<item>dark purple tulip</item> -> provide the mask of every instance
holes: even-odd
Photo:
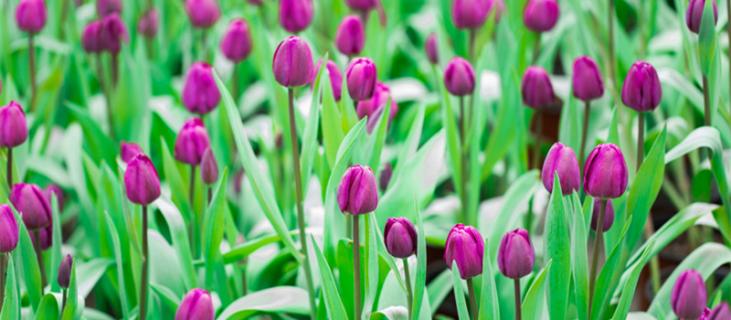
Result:
[[[468,61],[459,57],[454,57],[448,64],[445,70],[444,79],[446,88],[452,95],[461,97],[472,94],[475,88],[475,76],[474,69]]]
[[[312,21],[313,17],[313,7],[312,0],[280,0],[280,8],[279,15],[280,23],[286,31],[296,34],[306,29]]]
[[[289,87],[296,87],[308,84],[311,80],[314,69],[312,55],[309,45],[303,40],[296,36],[289,36],[278,45],[273,57],[273,71],[275,78],[282,86]]]
[[[108,15],[101,20],[99,35],[100,47],[114,55],[118,54],[121,50],[122,43],[128,41],[128,33],[124,23],[118,14],[114,13],[109,15]]]
[[[488,3],[484,0],[453,0],[451,13],[452,15],[452,19],[456,27],[460,29],[476,29],[482,26],[486,21],[489,8],[488,7]]]
[[[365,44],[365,32],[363,23],[359,17],[354,15],[346,16],[339,26],[335,37],[336,46],[341,53],[347,56],[352,56],[360,54]]]
[[[524,104],[534,109],[540,110],[549,107],[554,104],[556,98],[550,78],[547,72],[542,67],[532,66],[526,70],[522,80],[521,91]]]
[[[580,177],[580,171],[577,159],[573,149],[558,142],[552,146],[547,155],[543,165],[541,177],[545,188],[549,193],[553,191],[554,176],[557,172],[558,174],[562,192],[565,196],[579,190],[581,184]]]
[[[20,0],[20,1],[16,8],[15,15],[16,23],[19,29],[25,32],[32,34],[40,32],[45,26],[47,19],[47,12],[44,0]]]
[[[18,226],[13,212],[10,206],[2,204],[4,205],[0,205],[0,253],[8,253],[12,251],[16,248],[18,242],[19,236]]]
[[[469,279],[481,274],[483,267],[484,245],[484,240],[477,230],[470,226],[466,226],[462,224],[456,224],[450,231],[446,241],[444,257],[445,262],[450,269],[455,261],[462,279]]]
[[[638,111],[638,112],[651,111],[658,107],[661,101],[662,95],[662,87],[657,73],[654,67],[649,63],[642,61],[637,61],[632,66],[625,80],[622,91],[622,100],[625,105]]]
[[[145,206],[156,200],[161,195],[160,182],[156,169],[150,159],[145,154],[139,154],[129,162],[124,176],[124,180],[127,197],[131,202]]]
[[[584,189],[586,193],[596,198],[611,199],[619,197],[626,191],[628,180],[628,172],[626,163],[620,148],[613,144],[600,144],[593,149],[586,161],[584,171]]]
[[[359,11],[367,11],[376,8],[378,4],[378,0],[346,0],[346,3],[351,9]]]
[[[210,185],[214,184],[218,179],[219,172],[217,162],[211,148],[209,146],[204,153],[201,162],[201,176],[202,180],[205,184]]]
[[[152,8],[145,12],[138,22],[137,31],[142,35],[147,38],[153,38],[157,35],[159,27],[159,17],[157,9]]]
[[[211,66],[204,62],[195,62],[190,68],[186,76],[185,84],[183,89],[182,98],[183,103],[190,112],[201,115],[205,115],[214,109],[220,102],[221,96],[213,75],[213,70]]]
[[[501,241],[498,253],[498,265],[500,270],[507,278],[518,279],[531,273],[533,269],[535,258],[535,254],[528,232],[524,229],[516,229],[505,234]]]
[[[252,51],[252,40],[248,25],[244,19],[235,19],[230,24],[220,44],[220,48],[225,57],[231,62],[238,63],[246,59]]]
[[[177,136],[174,149],[174,155],[177,160],[195,166],[200,165],[205,151],[210,147],[210,141],[205,126],[200,118],[192,118],[184,123],[184,124]]]
[[[100,53],[103,49],[101,41],[101,33],[102,23],[99,19],[91,22],[85,26],[82,36],[82,43],[84,50],[88,53]]]
[[[346,75],[348,91],[353,101],[358,101],[370,99],[373,95],[375,90],[377,79],[377,70],[375,65],[371,59],[367,58],[357,58],[351,62],[346,71]]]
[[[425,44],[425,51],[428,59],[431,64],[434,65],[438,64],[439,60],[438,45],[438,41],[435,33],[431,33],[428,37]]]
[[[703,313],[706,307],[707,299],[706,289],[703,277],[696,270],[690,269],[680,274],[675,283],[672,290],[671,299],[672,309],[679,318],[684,319],[698,319]]]
[[[14,185],[9,198],[14,207],[20,212],[23,221],[28,229],[33,230],[45,227],[51,224],[51,208],[48,199],[41,189],[37,185],[20,183]]]
[[[330,83],[334,98],[336,102],[339,102],[342,96],[342,75],[340,70],[336,63],[330,60],[326,64],[326,69],[324,72],[329,75]],[[320,60],[315,67],[315,71],[313,74],[313,86],[314,84],[314,79],[319,71],[322,64]]]
[[[726,320],[731,319],[731,310],[726,302],[721,302],[718,306],[711,310],[709,315],[708,316],[708,320]]]
[[[587,56],[583,56],[578,58],[574,61],[572,79],[573,91],[573,95],[579,99],[586,102],[600,98],[604,93],[604,88],[602,76],[598,66],[594,60]]]
[[[604,232],[608,231],[612,226],[614,221],[615,215],[612,203],[610,200],[607,200],[605,208],[604,217],[602,225],[602,228]],[[597,231],[597,222],[600,212],[601,203],[601,199],[598,198],[594,199],[594,204],[592,216],[591,225],[592,230]]]
[[[690,30],[695,33],[699,33],[700,31],[704,9],[705,8],[706,0],[690,0],[686,13],[686,23],[689,29]],[[714,17],[714,26],[718,19],[718,12],[717,1],[713,0],[712,4]]]
[[[144,153],[140,146],[134,143],[121,142],[120,153],[120,155],[122,159],[125,163],[129,163],[136,155]]]
[[[58,271],[57,279],[58,283],[61,288],[67,289],[69,286],[71,275],[73,260],[72,256],[68,253],[62,260],[59,266]]]
[[[175,320],[213,320],[215,316],[215,312],[212,299],[209,293],[205,290],[196,288],[188,292],[179,306],[175,316]]]
[[[394,257],[399,258],[406,258],[416,253],[417,239],[417,234],[414,225],[407,219],[403,217],[397,218],[388,218],[387,222],[384,229],[384,242],[388,252]]]
[[[22,144],[27,140],[28,134],[28,130],[24,112],[21,106],[16,101],[11,101],[9,104],[0,108],[0,147],[12,148]]]
[[[44,193],[48,200],[49,204],[53,203],[52,202],[52,195],[53,197],[54,195],[57,200],[58,210],[63,211],[65,200],[63,189],[59,186],[55,184],[50,184],[44,189]]]
[[[37,232],[30,232],[30,238],[33,244],[38,247],[43,251],[49,249],[52,245],[52,238],[53,228],[52,223],[47,226],[36,230]]]
[[[529,0],[525,7],[523,19],[526,27],[535,32],[546,32],[551,30],[556,24],[558,20],[560,12],[558,2],[555,0]]]
[[[377,208],[378,202],[378,193],[376,181],[373,173],[371,169],[365,166],[355,165],[349,168],[342,177],[340,184],[338,188],[337,197],[338,204],[341,212],[356,215],[368,213],[373,211]]]
[[[194,27],[199,28],[206,29],[214,25],[220,17],[220,9],[217,0],[185,0],[185,9],[190,21]]]
[[[386,163],[379,176],[379,186],[381,191],[384,192],[387,188],[389,184],[392,177],[393,171],[392,167],[390,163]]]
[[[97,0],[96,5],[97,14],[101,17],[104,17],[111,14],[121,14],[122,10],[122,0]]]
[[[367,130],[370,134],[378,122],[391,96],[390,88],[386,85],[378,81],[373,95],[370,99],[358,101],[356,111],[359,118],[368,117],[367,124]],[[398,104],[392,99],[391,100],[391,107],[388,122],[392,121],[398,111]]]

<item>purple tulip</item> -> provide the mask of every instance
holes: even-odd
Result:
[[[475,76],[474,69],[468,61],[459,57],[454,57],[448,64],[444,73],[444,80],[447,91],[453,95],[461,97],[469,95],[473,93],[475,88]]]
[[[731,319],[731,310],[726,302],[721,302],[718,306],[711,310],[708,316],[708,320],[726,320]]]
[[[48,226],[51,222],[51,208],[48,199],[40,188],[36,185],[30,184],[20,183],[14,185],[9,198],[14,207],[19,211],[25,224],[28,229],[33,230]]]
[[[626,163],[620,148],[613,144],[602,144],[595,147],[589,155],[586,161],[584,171],[584,189],[586,193],[596,198],[611,199],[619,197],[626,191],[628,180],[628,172]]]
[[[689,29],[696,34],[700,32],[703,14],[705,9],[706,0],[690,0],[686,14],[686,23]],[[714,26],[718,19],[718,12],[717,1],[713,0],[712,4],[714,17]]]
[[[32,232],[29,234],[33,245],[39,247],[42,252],[48,249],[52,246],[52,239],[53,227],[51,222],[48,226],[34,230],[37,232]]]
[[[209,146],[204,153],[201,162],[201,176],[202,180],[205,184],[210,185],[214,184],[218,179],[219,172],[217,162],[211,148]]]
[[[71,275],[73,260],[72,256],[68,253],[62,260],[59,266],[58,271],[57,279],[58,283],[61,288],[67,289],[69,286]]]
[[[469,279],[481,274],[483,267],[484,245],[484,240],[477,230],[470,226],[466,226],[462,224],[456,224],[450,231],[447,237],[445,248],[444,261],[450,269],[455,261],[462,279]]]
[[[612,203],[609,199],[606,202],[603,222],[602,225],[602,231],[607,232],[612,226],[614,221],[615,215]],[[592,216],[591,225],[592,230],[597,231],[597,223],[599,218],[601,203],[601,199],[595,197]]]
[[[56,198],[59,211],[63,211],[65,200],[63,189],[59,186],[55,184],[50,184],[43,190],[46,197],[47,197],[49,204],[53,203],[52,202],[52,195]]]
[[[546,32],[551,30],[556,24],[558,20],[560,12],[558,2],[555,0],[529,0],[525,7],[523,19],[526,27],[535,32]]]
[[[210,294],[205,290],[196,288],[188,292],[179,306],[175,316],[175,320],[213,320],[215,316],[215,312]]]
[[[355,165],[349,168],[343,176],[338,188],[337,197],[338,204],[341,212],[356,215],[368,213],[373,211],[377,208],[378,202],[378,193],[376,181],[373,173],[371,169],[365,166]]]
[[[342,75],[340,70],[336,63],[331,60],[326,63],[326,68],[325,73],[329,75],[330,83],[334,98],[336,102],[339,102],[342,96]],[[319,71],[323,63],[320,60],[315,67],[315,72],[313,72],[313,77],[312,84],[314,85],[315,78]]]
[[[378,81],[373,95],[370,99],[358,101],[356,109],[357,116],[361,119],[367,116],[368,118],[366,126],[369,133],[371,133],[380,119],[389,99],[391,99],[391,107],[388,122],[392,121],[398,111],[398,105],[392,98],[390,88],[386,85]]]
[[[662,87],[657,73],[654,67],[649,63],[642,61],[637,61],[632,66],[625,80],[622,91],[622,100],[625,105],[638,111],[638,112],[651,111],[658,107],[661,101],[662,95]]]
[[[159,26],[159,17],[157,9],[152,8],[145,12],[138,22],[137,31],[142,35],[147,38],[151,39],[155,37],[158,32]]]
[[[437,65],[439,61],[438,45],[438,41],[435,33],[431,33],[427,38],[425,45],[425,50],[427,57],[429,61],[432,65]]]
[[[213,74],[213,70],[211,66],[204,62],[195,62],[190,68],[186,76],[185,84],[183,89],[182,98],[183,103],[189,111],[200,115],[204,115],[216,108],[220,101],[221,95],[215,81]]]
[[[144,153],[140,146],[134,143],[132,143],[122,142],[121,145],[120,149],[120,154],[122,159],[125,163],[129,163],[136,155]]]
[[[311,80],[314,69],[312,55],[309,45],[303,40],[296,36],[289,36],[278,45],[273,57],[273,71],[275,78],[281,85],[289,88],[301,86],[308,84]]]
[[[280,0],[280,8],[279,15],[280,23],[285,30],[294,34],[298,33],[304,30],[309,26],[313,19],[313,7],[312,0]]]
[[[347,56],[352,56],[360,54],[365,44],[365,32],[363,23],[359,17],[354,15],[346,16],[339,26],[335,37],[336,46],[341,53]]]
[[[416,253],[417,239],[417,234],[414,225],[407,219],[403,217],[398,218],[388,218],[387,222],[384,229],[384,242],[388,252],[394,257],[399,258],[406,258]]]
[[[15,12],[16,23],[19,29],[25,32],[32,34],[40,32],[45,26],[47,19],[47,12],[44,0],[20,0]]]
[[[200,165],[205,151],[210,147],[210,141],[205,126],[200,118],[192,118],[184,123],[184,124],[177,136],[174,149],[174,156],[178,161],[195,166]]]
[[[379,176],[379,185],[381,192],[385,192],[389,184],[392,177],[393,171],[392,167],[390,163],[386,163]]]
[[[122,0],[97,0],[96,5],[97,14],[101,17],[104,17],[111,14],[121,14],[122,10]]]
[[[354,10],[359,11],[366,11],[374,9],[378,6],[378,0],[346,0],[346,2],[347,6]]]
[[[518,279],[531,273],[535,262],[535,254],[528,232],[524,229],[516,229],[505,234],[501,241],[498,253],[498,266],[500,270],[507,278]]]
[[[220,17],[220,9],[217,0],[185,0],[185,10],[193,26],[197,28],[206,29],[214,25]]]
[[[600,98],[604,93],[604,88],[602,76],[597,64],[594,60],[587,56],[583,56],[578,58],[574,61],[573,68],[572,82],[573,86],[573,95],[579,99],[586,102]]]
[[[452,15],[452,19],[456,27],[460,29],[476,29],[481,27],[486,21],[488,12],[488,3],[484,0],[453,0],[451,13]]]
[[[562,192],[565,195],[571,194],[579,189],[581,183],[580,178],[580,171],[577,159],[573,149],[558,142],[552,146],[547,155],[543,165],[541,177],[545,188],[549,193],[553,191],[554,176],[557,172],[558,174]]]
[[[231,62],[238,63],[246,59],[252,51],[252,40],[248,25],[244,19],[235,19],[230,24],[220,44],[220,48],[225,57]]]
[[[248,0],[247,2],[252,5],[259,6],[261,6],[263,4],[263,0]]]
[[[522,80],[521,91],[524,104],[534,109],[539,110],[547,108],[553,105],[556,99],[551,80],[547,72],[542,67],[532,66],[526,70]]]
[[[373,95],[375,90],[377,79],[377,70],[375,65],[371,59],[367,58],[357,58],[351,62],[346,71],[346,75],[348,91],[353,101],[358,101],[370,99]]]
[[[17,245],[19,237],[19,230],[15,216],[10,206],[2,204],[4,205],[0,205],[0,253],[8,253],[14,250]]]
[[[99,33],[99,43],[101,48],[115,55],[120,52],[122,43],[128,41],[128,35],[126,27],[124,23],[118,14],[114,13],[103,18],[101,21]]]
[[[88,53],[100,53],[103,49],[101,41],[101,34],[102,22],[98,20],[97,21],[93,21],[86,25],[83,31],[82,38],[82,43],[84,50]]]
[[[707,299],[707,295],[704,280],[700,273],[692,269],[689,269],[680,274],[675,283],[672,290],[671,299],[672,309],[679,318],[684,319],[698,319],[703,313],[706,307]]]
[[[28,130],[24,112],[21,106],[16,101],[11,101],[9,104],[0,108],[0,147],[11,148],[18,146],[25,142],[28,136]]]
[[[145,154],[138,154],[129,162],[124,176],[124,180],[127,197],[131,202],[145,206],[156,200],[161,195],[160,182],[156,169],[150,159]]]

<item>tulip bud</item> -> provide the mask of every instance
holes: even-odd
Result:
[[[595,147],[589,155],[586,161],[584,171],[584,189],[586,193],[596,198],[610,199],[619,197],[626,191],[628,180],[628,172],[626,163],[620,148],[613,144],[602,144]]]
[[[48,200],[49,204],[53,203],[52,202],[52,196],[56,198],[58,207],[59,211],[63,211],[64,203],[64,199],[65,201],[63,190],[58,185],[54,184],[50,184],[45,188],[44,193]]]
[[[52,238],[53,228],[52,223],[47,226],[42,228],[37,229],[33,232],[30,233],[30,238],[34,246],[39,247],[43,252],[52,246]]]
[[[343,176],[337,192],[337,199],[341,212],[356,215],[372,212],[377,208],[378,200],[378,194],[376,182],[374,175],[371,169],[365,166],[355,165],[349,168]]]
[[[361,11],[366,11],[371,10],[376,8],[378,4],[377,0],[346,0],[346,2],[347,6],[351,8],[352,10]]]
[[[139,145],[132,143],[122,142],[121,145],[120,149],[120,154],[122,159],[125,163],[129,163],[136,155],[144,153]]]
[[[601,73],[595,61],[589,57],[583,56],[578,58],[574,61],[573,68],[572,82],[573,86],[573,95],[579,99],[586,102],[600,98],[604,93],[604,87]]]
[[[527,28],[535,32],[546,32],[551,30],[557,23],[559,16],[559,6],[556,0],[529,0],[525,7],[523,19]]]
[[[550,78],[547,72],[541,67],[532,66],[526,70],[522,80],[521,91],[524,104],[534,109],[540,110],[549,107],[554,104],[556,98]]]
[[[717,307],[710,311],[710,312],[708,316],[708,320],[726,320],[731,319],[731,310],[726,302],[721,302]]]
[[[272,67],[275,78],[282,86],[289,87],[295,87],[302,86],[310,82],[314,69],[312,55],[309,45],[303,40],[296,36],[290,36],[279,44],[274,54]]]
[[[439,61],[438,46],[438,41],[435,33],[431,33],[428,37],[425,44],[425,49],[427,57],[429,61],[432,65],[437,65]]]
[[[507,278],[518,279],[531,273],[533,269],[535,258],[534,250],[530,240],[528,232],[524,229],[516,229],[505,234],[501,241],[498,253],[498,265],[500,270]]]
[[[452,19],[456,27],[460,29],[476,29],[482,26],[487,19],[488,9],[487,3],[483,0],[454,0],[452,4]]]
[[[330,59],[326,64],[326,68],[325,72],[329,75],[330,83],[334,98],[336,102],[339,102],[342,96],[342,75],[338,66]],[[315,66],[315,70],[316,70],[313,74],[313,86],[315,80],[314,78],[319,72],[322,62],[318,61],[317,65]]]
[[[57,279],[58,283],[61,288],[67,289],[69,286],[71,275],[73,260],[72,256],[68,253],[63,259],[59,265]]]
[[[696,34],[700,32],[703,14],[705,9],[706,0],[690,0],[686,14],[686,23],[689,29]],[[712,4],[714,17],[714,26],[718,19],[718,12],[717,1],[713,0]]]
[[[92,21],[84,28],[82,36],[82,43],[84,50],[88,53],[100,53],[103,49],[100,37],[101,33],[102,23],[101,21]]]
[[[252,49],[252,40],[248,25],[244,19],[235,19],[230,24],[220,44],[220,48],[225,57],[230,61],[234,63],[238,63],[246,59],[249,55]]]
[[[213,153],[209,146],[204,153],[201,162],[201,177],[204,183],[208,185],[214,184],[218,179],[218,167],[217,162]]]
[[[160,181],[156,170],[150,159],[145,154],[138,154],[129,162],[125,173],[124,180],[127,197],[131,202],[145,206],[156,200],[160,195]]]
[[[386,163],[379,176],[379,186],[381,191],[384,192],[387,188],[389,184],[392,177],[393,171],[392,167],[390,163]]]
[[[204,152],[209,148],[210,144],[209,138],[204,125],[200,118],[193,118],[184,123],[184,124],[177,136],[174,149],[174,155],[177,160],[192,165],[199,165],[202,160]]]
[[[392,121],[398,111],[398,106],[392,98],[389,87],[381,82],[378,82],[371,98],[366,100],[358,101],[356,109],[356,112],[359,118],[369,117],[366,125],[368,133],[371,133],[380,119],[383,112],[389,99],[391,99],[391,107],[388,122]]]
[[[190,112],[201,115],[205,115],[214,109],[219,103],[221,96],[213,75],[213,70],[211,66],[204,62],[195,62],[190,68],[187,74],[183,90],[182,97],[183,103]]]
[[[16,101],[11,101],[9,104],[0,108],[0,147],[11,148],[18,146],[25,142],[28,136],[28,130],[24,112],[21,106]]]
[[[214,25],[220,17],[220,10],[216,0],[185,0],[185,9],[190,21],[194,27],[204,29],[206,29]]]
[[[470,63],[464,59],[459,57],[454,57],[448,64],[445,70],[444,77],[445,85],[447,89],[452,95],[461,97],[472,94],[475,88],[475,75],[474,70]]]
[[[28,229],[33,230],[48,226],[51,222],[51,209],[47,198],[41,189],[37,185],[20,183],[14,185],[9,198],[11,202],[20,213],[25,224]]]
[[[606,232],[610,229],[613,224],[615,216],[613,206],[611,201],[607,200],[606,202],[603,222],[602,225],[602,231]],[[597,231],[597,224],[599,217],[601,206],[601,199],[595,197],[592,216],[591,225],[592,230]]]
[[[377,78],[377,72],[376,67],[372,60],[368,58],[357,58],[351,62],[346,72],[347,84],[349,93],[353,101],[358,101],[370,99],[373,95],[375,89]]]
[[[2,204],[4,205],[0,205],[0,253],[8,253],[12,251],[16,248],[18,242],[19,236],[18,226],[13,212],[10,206]]]
[[[417,234],[413,224],[407,219],[403,217],[398,218],[388,218],[387,222],[384,229],[384,242],[389,254],[397,258],[406,258],[416,253],[417,238]]]
[[[702,315],[707,303],[707,295],[704,280],[698,272],[692,269],[689,269],[680,274],[675,283],[672,290],[671,299],[672,309],[679,318],[684,319],[697,319]]]
[[[32,34],[40,32],[44,27],[47,20],[47,12],[44,0],[20,0],[15,12],[16,23],[19,29],[25,32]]]
[[[481,274],[483,268],[484,240],[477,230],[470,226],[466,226],[462,224],[456,224],[450,231],[447,237],[444,256],[445,262],[450,269],[455,261],[462,279],[469,279]]]
[[[657,72],[651,64],[643,61],[638,61],[633,64],[625,80],[622,91],[622,100],[625,105],[640,112],[654,110],[660,103],[662,96],[662,87]]]
[[[215,312],[210,294],[205,290],[196,288],[189,291],[183,299],[177,310],[175,317],[175,320],[213,320],[215,316]]]
[[[147,38],[151,39],[155,37],[158,31],[159,25],[159,18],[158,13],[156,9],[152,8],[145,12],[143,16],[139,20],[137,28],[138,32]]]
[[[312,0],[280,0],[280,9],[279,13],[280,23],[285,30],[294,34],[298,33],[306,29],[310,24],[313,18],[313,7]]]
[[[121,50],[121,43],[128,41],[128,33],[125,25],[118,14],[114,13],[102,18],[99,33],[100,47],[114,55],[118,54]]]
[[[354,15],[351,15],[344,18],[337,30],[335,42],[336,42],[336,46],[341,53],[347,56],[352,56],[360,54],[365,44],[365,33],[364,26],[360,18]]]
[[[122,8],[122,0],[97,0],[96,5],[97,14],[102,17],[112,14],[121,14]]]
[[[542,170],[542,179],[544,186],[549,193],[553,191],[554,176],[557,172],[558,174],[562,192],[565,196],[579,190],[580,184],[580,175],[578,162],[574,151],[569,147],[558,142],[552,146],[547,155]]]

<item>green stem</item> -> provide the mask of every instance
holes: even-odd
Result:
[[[196,167],[195,165],[191,165],[189,184],[188,197],[191,207],[191,224],[190,226],[192,246],[194,252],[194,256],[197,257],[199,256],[199,227],[198,214],[195,208],[195,183]]]
[[[404,258],[402,259],[404,270],[407,297],[408,311],[408,317],[410,320],[413,312],[413,292],[411,286],[410,273],[409,269],[408,258]]]
[[[10,193],[12,189],[13,183],[13,172],[12,168],[13,164],[13,159],[12,148],[8,148],[7,154],[6,173],[6,177],[8,185],[8,193]]]
[[[582,131],[580,150],[578,155],[579,159],[580,167],[580,172],[582,172],[585,158],[585,153],[587,141],[589,121],[590,115],[590,101],[585,101],[584,112]]]
[[[703,75],[702,80],[703,87],[704,109],[704,125],[706,126],[710,126],[711,124],[711,110],[709,92],[709,84],[708,79],[706,75]]]
[[[540,170],[540,149],[542,129],[542,113],[539,111],[537,109],[534,115],[536,123],[536,130],[534,134],[533,155],[530,167],[531,170]],[[534,200],[534,196],[531,196],[528,202],[528,206],[527,213],[525,217],[525,222],[526,228],[530,234],[532,230],[532,226],[534,215],[533,208]]]
[[[9,258],[8,253],[0,253],[0,311],[2,310],[4,299],[6,287],[6,277],[8,261]]]
[[[518,320],[522,320],[521,299],[520,279],[518,278],[515,279],[514,280],[514,289],[515,311],[515,319]]]
[[[467,138],[466,111],[464,97],[459,98],[460,109],[459,126],[461,138],[461,154],[460,158],[461,162],[460,168],[461,172],[461,182],[460,180],[461,191],[462,221],[464,223],[469,223],[468,202],[467,179],[468,181],[468,161],[467,163],[468,153]]]
[[[30,34],[28,38],[29,62],[29,69],[31,81],[31,89],[30,110],[35,112],[35,108],[37,99],[37,88],[35,60],[35,56],[34,35]]]
[[[138,319],[144,320],[146,319],[147,301],[148,275],[149,262],[148,260],[149,256],[148,241],[148,218],[147,205],[142,205],[142,227],[141,231],[142,241],[142,254],[141,261],[142,259],[139,298],[139,315]]]
[[[466,280],[468,288],[468,292],[470,303],[470,308],[471,318],[474,320],[478,319],[478,306],[475,291],[473,282],[473,278],[471,278]]]
[[[608,0],[609,6],[607,13],[608,24],[609,28],[608,42],[609,60],[609,71],[610,79],[612,83],[613,91],[615,94],[615,100],[619,96],[618,91],[618,86],[615,73],[616,64],[614,36],[614,22],[615,0]]]
[[[537,33],[536,35],[536,39],[534,47],[532,60],[533,64],[537,63],[540,56],[541,46],[540,47],[541,41],[542,33]]]
[[[62,300],[61,313],[63,313],[63,311],[65,308],[67,302],[67,298],[68,290],[67,288],[63,288],[62,291]]]
[[[469,40],[468,47],[468,51],[469,59],[473,64],[477,59],[476,55],[475,57],[476,51],[476,34],[475,29],[469,29],[468,34]]]
[[[600,245],[602,241],[603,231],[602,224],[604,220],[605,212],[607,201],[606,199],[600,199],[600,206],[599,215],[597,221],[596,235],[593,248],[592,255],[589,283],[589,295],[588,318],[590,319],[592,314],[592,310],[595,286],[596,279],[597,275],[597,271],[600,253]]]
[[[359,215],[353,215],[353,253],[354,281],[354,320],[360,320],[361,312],[361,278],[360,255]]]
[[[644,146],[645,124],[645,118],[643,112],[638,112],[638,132],[637,151],[637,155],[636,168],[638,172],[639,170],[644,158]]]

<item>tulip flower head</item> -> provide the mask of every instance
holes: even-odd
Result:
[[[177,310],[175,317],[175,320],[213,320],[215,317],[215,312],[212,299],[209,293],[205,290],[196,288],[189,291],[183,299]]]
[[[347,6],[354,10],[359,11],[366,11],[371,10],[376,8],[378,4],[378,0],[346,0],[346,2]]]
[[[32,232],[29,234],[32,242],[34,246],[40,247],[40,250],[44,251],[48,249],[52,246],[52,238],[53,228],[52,223],[47,226],[36,230],[36,232]]]
[[[99,40],[100,48],[114,55],[118,54],[121,50],[122,43],[128,41],[128,34],[126,26],[118,14],[114,13],[104,17],[101,21],[99,32]]]
[[[122,142],[121,144],[120,151],[120,155],[122,159],[125,163],[129,163],[136,155],[144,153],[139,145],[138,145],[134,143]]]
[[[461,97],[469,95],[473,93],[475,88],[475,73],[473,68],[467,60],[459,57],[454,57],[448,64],[444,73],[444,80],[447,91],[451,94],[455,96]]]
[[[100,17],[104,17],[111,14],[121,14],[122,10],[122,0],[96,0],[96,9],[97,13]]]
[[[601,144],[594,148],[586,160],[584,171],[584,189],[586,193],[596,198],[611,199],[619,197],[626,191],[628,180],[628,172],[626,163],[620,148],[613,144]]]
[[[625,80],[622,91],[622,100],[625,105],[639,112],[651,111],[657,108],[661,102],[662,94],[662,87],[657,73],[654,67],[649,63],[642,61],[638,61],[633,64]]]
[[[313,7],[312,0],[280,0],[279,17],[280,23],[285,30],[291,33],[296,34],[306,29],[312,21],[313,17]]]
[[[429,61],[433,65],[439,64],[438,41],[435,33],[431,33],[427,38],[425,45],[425,49],[426,55]]]
[[[127,197],[131,202],[145,206],[155,201],[161,195],[160,185],[160,181],[156,170],[151,160],[145,154],[138,154],[129,162],[124,175],[124,180]]]
[[[19,237],[19,231],[17,222],[14,213],[10,206],[4,204],[0,206],[0,253],[8,253],[14,250],[17,245]]]
[[[195,166],[200,165],[205,151],[210,148],[210,141],[205,127],[202,120],[199,118],[193,118],[185,122],[183,126],[179,132],[175,142],[174,153],[176,160]]]
[[[357,102],[356,112],[359,118],[369,117],[366,125],[368,133],[372,132],[379,120],[390,98],[391,101],[391,107],[388,122],[392,121],[398,111],[398,105],[392,98],[390,88],[386,85],[378,81],[374,93],[370,99],[359,101]]]
[[[392,177],[393,171],[392,165],[390,163],[386,163],[379,176],[379,186],[381,191],[384,192],[387,188],[389,184]]]
[[[84,49],[87,53],[100,53],[103,49],[101,41],[101,33],[102,23],[99,19],[91,22],[85,26],[82,36],[82,45]]]
[[[214,184],[218,179],[219,172],[217,162],[211,148],[210,147],[206,149],[203,155],[201,163],[201,176],[202,180],[205,184],[210,185]]]
[[[16,23],[19,29],[30,34],[35,34],[41,31],[45,26],[47,19],[47,12],[44,0],[20,0],[16,8],[15,15]]]
[[[686,18],[686,24],[691,31],[696,34],[700,32],[703,14],[704,10],[705,10],[706,0],[690,0],[686,13],[685,20]],[[712,3],[714,18],[714,26],[718,21],[718,12],[717,1],[713,0]]]
[[[558,20],[560,12],[558,2],[555,0],[529,0],[525,7],[523,18],[523,20],[527,28],[535,32],[547,32],[554,28]]]
[[[53,203],[52,202],[52,196],[56,198],[59,210],[63,212],[64,203],[65,199],[63,189],[57,185],[55,184],[50,184],[43,190],[46,197],[47,197],[49,204]]]
[[[351,56],[358,55],[363,49],[365,42],[365,32],[363,23],[359,17],[354,15],[351,15],[344,18],[337,30],[335,41],[336,42],[336,46],[341,53],[347,56]]]
[[[9,198],[14,207],[20,212],[23,221],[28,229],[33,230],[45,227],[51,224],[51,208],[48,199],[41,189],[37,185],[31,184],[20,183],[14,185]]]
[[[252,40],[248,25],[244,19],[235,19],[230,24],[220,44],[220,48],[225,57],[230,61],[234,63],[238,63],[246,59],[252,51]]]
[[[612,203],[609,199],[606,202],[603,222],[602,225],[602,231],[606,232],[610,229],[613,224],[615,218],[615,214]],[[592,230],[597,231],[597,221],[600,214],[601,204],[601,199],[595,197],[594,201],[594,205],[592,215],[591,226]]]
[[[308,44],[302,39],[296,36],[290,36],[279,44],[274,54],[272,67],[275,78],[281,85],[289,88],[302,86],[308,84],[311,80],[314,69],[314,65],[310,48]]]
[[[339,102],[342,96],[342,83],[343,81],[341,72],[339,68],[335,62],[330,59],[326,64],[326,70],[324,71],[329,77],[331,87],[335,101]],[[317,76],[322,65],[322,61],[318,61],[317,65],[315,67],[315,72],[313,72],[312,85],[314,86],[315,77]]]
[[[58,271],[57,280],[60,287],[66,289],[69,287],[73,263],[73,259],[71,255],[67,254],[62,260],[59,266]]]
[[[197,62],[192,65],[187,73],[182,95],[182,101],[186,108],[191,112],[201,115],[205,115],[214,109],[220,102],[221,96],[213,75],[213,70],[211,66],[204,62]]]
[[[481,274],[483,267],[484,245],[484,240],[477,230],[470,226],[466,226],[462,224],[456,224],[450,231],[447,237],[444,256],[445,262],[450,269],[455,261],[462,279],[469,279]]]
[[[346,71],[346,80],[349,93],[353,101],[360,101],[370,99],[373,95],[375,90],[377,79],[377,70],[375,65],[371,59],[367,58],[356,58],[351,62]]]
[[[375,177],[373,172],[369,167],[358,165],[354,165],[349,168],[343,176],[337,191],[337,200],[341,212],[356,215],[368,213],[373,211],[377,208],[378,202],[378,191]]]
[[[731,310],[726,302],[721,302],[718,306],[711,310],[708,316],[708,320],[718,320],[731,319]]]
[[[585,102],[597,99],[603,96],[604,92],[604,88],[602,76],[597,64],[591,57],[583,56],[578,58],[574,61],[572,78],[573,94],[575,97]]]
[[[556,173],[558,174],[562,192],[565,196],[579,190],[580,184],[580,171],[577,159],[573,149],[558,142],[552,146],[547,155],[543,165],[541,177],[545,188],[549,192],[553,192],[553,187],[554,177]]]
[[[547,72],[542,67],[533,66],[526,69],[522,80],[521,91],[524,104],[536,110],[542,110],[554,105],[556,98],[550,78]]]
[[[671,295],[671,305],[674,312],[680,319],[698,319],[703,313],[706,307],[707,299],[707,295],[704,280],[700,273],[692,269],[689,269],[680,274],[673,287]]]
[[[25,114],[20,104],[12,100],[7,106],[0,107],[0,147],[9,148],[13,148],[19,146],[27,140],[28,134],[27,122],[26,121]]]
[[[394,257],[399,258],[406,258],[416,253],[417,239],[417,234],[414,225],[407,219],[403,217],[391,218],[388,219],[384,229],[384,242],[388,252]]]
[[[138,22],[137,29],[139,33],[145,37],[150,39],[155,37],[158,32],[159,26],[159,18],[157,9],[152,8],[145,12]]]
[[[481,27],[486,21],[489,8],[487,2],[484,0],[453,0],[451,13],[453,22],[458,29],[476,29]]]
[[[507,277],[513,279],[518,279],[531,273],[533,269],[535,258],[535,254],[528,232],[524,229],[516,229],[505,234],[501,241],[498,254],[498,265],[501,272]]]
[[[217,0],[185,0],[185,9],[191,23],[195,28],[206,29],[214,25],[220,17],[220,9]]]

